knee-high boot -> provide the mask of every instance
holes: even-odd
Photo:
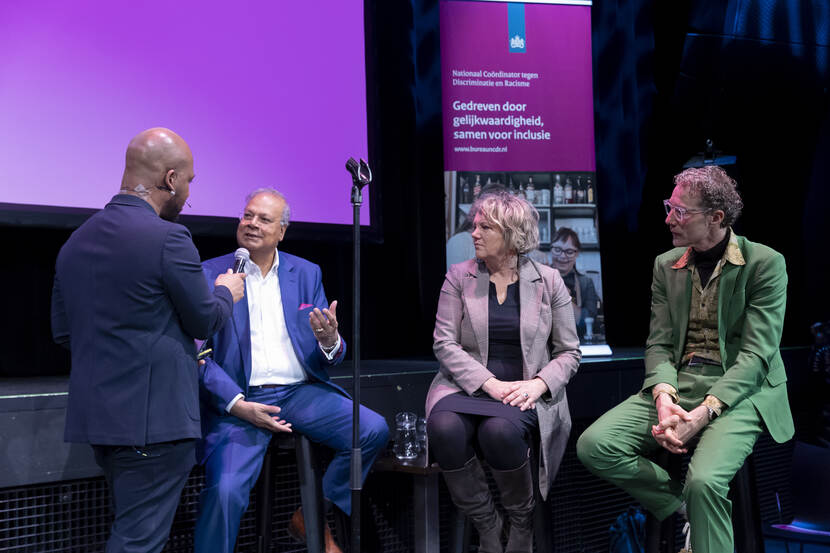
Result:
[[[462,513],[470,519],[477,530],[479,535],[479,553],[503,553],[501,540],[503,521],[500,515],[497,511],[487,483],[484,471],[478,458],[474,456],[460,469],[443,471],[444,478],[453,501]]]
[[[504,471],[492,470],[493,477],[500,491],[502,503],[509,516],[510,527],[508,541],[504,553],[531,553],[533,548],[533,517],[535,502],[531,471],[529,461],[527,459],[521,466],[516,469]]]

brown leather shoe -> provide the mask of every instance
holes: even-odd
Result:
[[[305,524],[301,506],[292,515],[287,528],[288,534],[295,540],[300,543],[306,543],[306,535]],[[326,521],[324,531],[325,553],[343,553],[341,549],[336,542],[329,527]]]

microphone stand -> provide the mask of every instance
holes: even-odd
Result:
[[[346,168],[352,177],[351,202],[353,206],[353,262],[354,270],[353,297],[353,333],[352,337],[353,359],[353,429],[350,471],[351,505],[351,553],[360,553],[361,535],[362,452],[360,445],[359,417],[360,399],[360,277],[361,273],[360,262],[360,208],[362,204],[362,187],[368,185],[372,179],[372,173],[366,162],[361,159],[359,164],[351,157],[346,164]]]

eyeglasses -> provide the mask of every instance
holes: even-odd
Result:
[[[552,252],[556,255],[563,255],[567,257],[572,257],[576,256],[580,251],[576,249],[567,248],[569,249],[563,249],[557,246],[552,246]]]
[[[663,203],[667,216],[671,214],[672,211],[674,211],[678,221],[682,223],[685,219],[687,215],[691,214],[700,213],[705,213],[711,211],[711,209],[689,209],[678,206],[673,205],[669,200],[663,200]]]
[[[250,223],[255,222],[257,219],[262,225],[269,226],[277,222],[269,217],[256,214],[246,211],[241,215],[240,219],[246,223]]]

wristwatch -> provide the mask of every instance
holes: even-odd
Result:
[[[715,419],[718,415],[718,413],[713,408],[708,405],[704,404],[704,407],[706,407],[708,414],[708,419],[710,422]]]

